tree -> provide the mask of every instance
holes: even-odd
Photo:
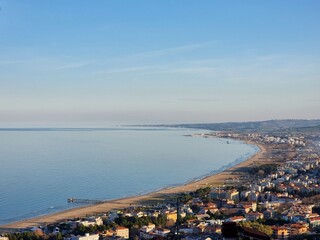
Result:
[[[207,210],[207,213],[210,217],[210,219],[215,219],[215,214],[213,213],[209,210],[208,212]]]
[[[201,188],[196,190],[194,193],[195,197],[203,198],[207,196],[211,191],[211,188],[209,187],[204,187],[206,188]]]
[[[240,222],[237,224],[241,227],[246,227],[254,229],[262,232],[270,236],[272,235],[272,231],[273,232],[271,227],[267,225],[262,224],[256,221],[250,222],[252,221],[246,221],[244,222]]]
[[[191,205],[191,207],[190,207],[195,214],[199,214],[197,213],[200,211],[200,207],[197,205]]]
[[[187,203],[193,198],[191,194],[189,194],[183,193],[180,197],[180,202],[185,203],[183,204]]]
[[[189,220],[197,219],[196,218],[194,215],[190,214],[186,214],[186,216],[182,219],[182,223],[184,223],[188,221]]]

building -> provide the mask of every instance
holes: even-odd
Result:
[[[263,218],[263,214],[259,212],[248,212],[250,213],[246,213],[245,216],[247,221],[255,221],[259,219],[262,219]]]
[[[266,219],[270,219],[274,217],[274,210],[272,209],[268,209],[264,211],[263,214],[264,218]]]
[[[308,220],[310,224],[310,227],[316,227],[320,225],[320,217],[311,217],[313,218],[309,218]]]
[[[155,234],[160,236],[165,237],[170,233],[170,230],[168,229],[160,228],[156,228],[154,231]]]
[[[167,221],[166,225],[169,226],[174,226],[177,220],[177,213],[175,212],[169,212],[165,213],[167,220]]]
[[[129,239],[129,229],[125,227],[119,226],[117,228],[116,226],[115,232],[117,237],[120,237],[125,239]]]
[[[232,191],[227,191],[226,194],[226,198],[228,199],[235,200],[239,200],[239,192],[236,190],[230,190]]]
[[[78,221],[78,223],[86,227],[92,226],[96,225],[99,226],[103,225],[103,221],[101,217],[90,217],[88,218],[84,221]]]
[[[272,227],[273,233],[273,237],[278,238],[287,238],[289,234],[289,232],[287,228],[283,226],[274,226]]]
[[[155,224],[153,224],[149,223],[149,224],[142,227],[141,227],[140,231],[147,233],[155,229],[156,225],[155,227]]]
[[[290,229],[290,236],[299,235],[303,234],[308,232],[308,224],[306,223],[296,223],[292,224],[284,225]]]
[[[71,236],[63,239],[66,240],[99,240],[99,234],[90,235],[89,233],[86,233],[85,236]]]
[[[234,216],[229,218],[225,221],[230,222],[239,222],[246,221],[246,218],[242,216]]]

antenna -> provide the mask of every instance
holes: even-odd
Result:
[[[180,240],[181,238],[179,231],[180,221],[179,222],[180,216],[180,198],[178,195],[176,203],[177,211],[177,218],[175,226],[175,230],[173,233],[172,231],[167,235],[167,239],[170,240]]]
[[[178,197],[177,200],[176,204],[177,208],[177,213],[176,228],[176,235],[179,236],[179,226],[180,222],[179,224],[180,214],[180,197]]]

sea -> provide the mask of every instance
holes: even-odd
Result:
[[[244,142],[227,139],[194,137],[189,136],[196,133],[208,133],[208,131],[191,129],[167,128],[116,127],[95,129],[89,128],[67,129],[60,128],[36,129],[0,129],[0,225],[38,216],[52,213],[81,206],[75,203],[68,203],[67,199],[72,197],[84,199],[99,200],[113,199],[144,194],[153,191],[182,184],[199,179],[245,160],[259,151],[257,146],[245,144]]]

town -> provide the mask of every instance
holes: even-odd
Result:
[[[100,214],[62,221],[54,224],[45,225],[3,234],[0,240],[33,239],[97,240],[104,239],[182,239],[190,240],[207,239],[315,239],[320,237],[320,196],[319,179],[320,171],[319,140],[318,136],[307,137],[302,135],[292,136],[277,136],[252,133],[213,132],[208,134],[196,134],[195,136],[210,138],[211,137],[244,141],[266,147],[269,161],[257,163],[245,170],[245,173],[236,174],[219,186],[210,186],[202,187],[192,192],[177,193],[161,202],[152,204],[143,204],[122,209],[116,209]]]

